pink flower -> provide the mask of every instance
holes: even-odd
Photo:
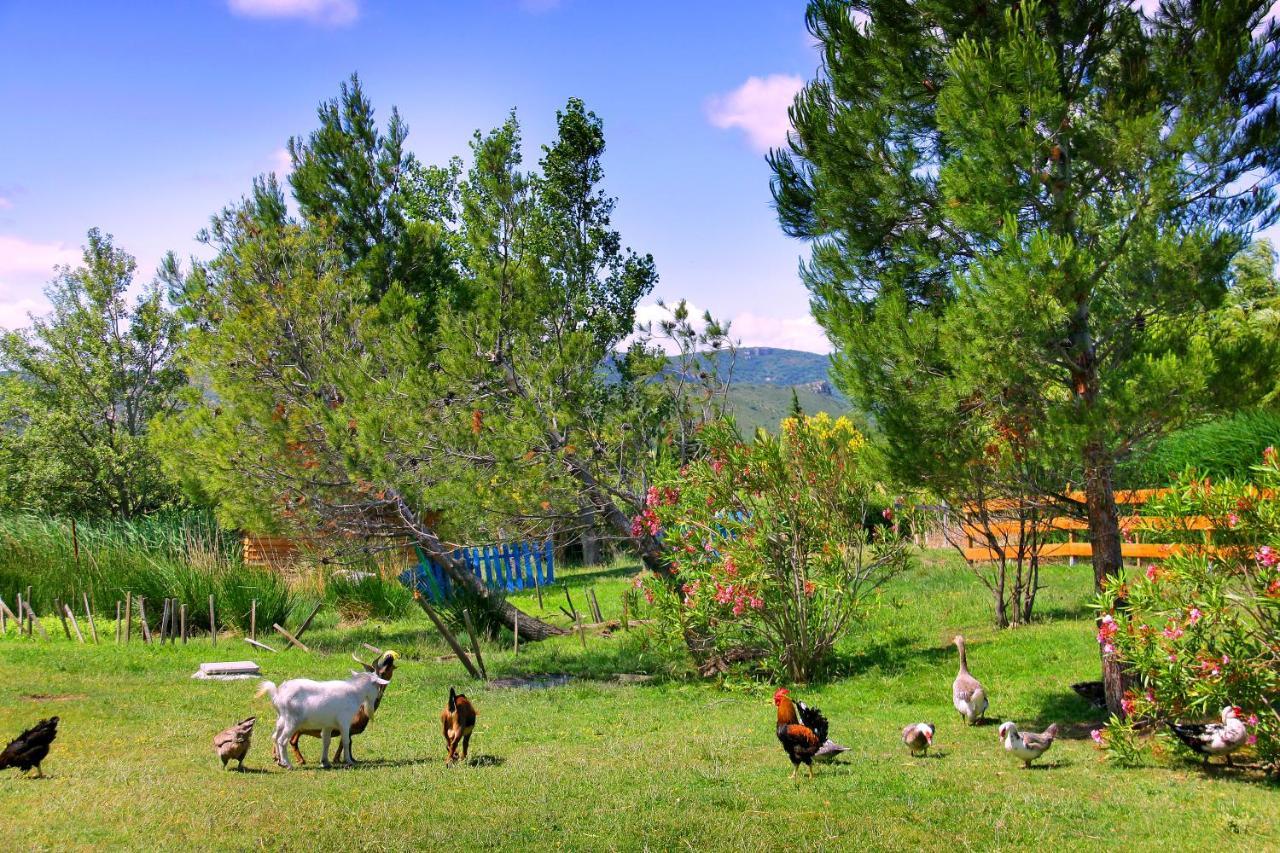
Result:
[[[1251,727],[1256,727],[1259,723],[1259,719],[1256,714],[1252,714],[1246,719],[1246,724]]]
[[[722,470],[724,466],[724,462],[718,458],[713,458],[711,462],[711,467],[714,473],[719,474]]]
[[[1201,612],[1198,608],[1193,607],[1189,612],[1188,617],[1189,624],[1194,625],[1201,619],[1203,614]]]
[[[816,586],[814,582],[806,580],[804,584],[804,593],[807,597],[811,597],[814,593],[816,589]]]
[[[1105,643],[1102,648],[1103,653],[1106,655],[1111,655],[1115,654],[1116,650],[1115,646],[1110,643]]]
[[[1280,579],[1274,579],[1268,586],[1265,593],[1268,597],[1280,597]]]
[[[723,569],[725,574],[730,577],[735,577],[738,573],[738,569],[732,557],[730,556],[725,558],[723,565]]]
[[[1156,700],[1156,697],[1154,693],[1150,688],[1145,693],[1145,697],[1148,702],[1154,704]]]
[[[1263,450],[1262,457],[1264,464],[1276,464],[1278,455],[1275,446],[1269,446]]]
[[[752,609],[759,610],[763,608],[764,604],[763,600],[757,596],[752,596],[749,600],[749,605]]]
[[[652,590],[646,587],[643,594],[645,599],[648,604],[652,605],[654,602],[654,596]]]
[[[1094,742],[1100,745],[1104,744],[1103,734],[1101,729],[1092,729],[1090,735]]]
[[[887,520],[892,520],[894,516],[893,508],[885,508],[882,512],[882,517]]]
[[[1153,563],[1149,565],[1145,572],[1145,576],[1148,581],[1156,581],[1159,575],[1159,571],[1157,565]]]
[[[1256,745],[1257,741],[1257,734],[1249,734],[1246,738],[1246,744],[1250,746]]]
[[[1127,716],[1133,715],[1135,708],[1135,702],[1133,698],[1127,695],[1122,700],[1121,704],[1123,713]]]
[[[1176,652],[1170,652],[1167,657],[1167,660],[1171,663],[1176,663],[1178,659]]]
[[[1222,657],[1222,665],[1226,665],[1230,663],[1230,659],[1229,656],[1224,654]]]
[[[1238,526],[1240,520],[1238,515],[1235,513],[1229,513],[1227,517],[1228,528],[1234,528]]]
[[[1171,623],[1161,632],[1166,639],[1175,640],[1183,636],[1184,632],[1182,628],[1172,623]]]
[[[647,489],[645,502],[647,506],[654,506],[659,504],[660,500],[660,494],[658,489],[656,486],[652,486]]]
[[[731,585],[721,585],[717,584],[715,599],[718,604],[727,604],[734,599],[733,593],[735,588]]]
[[[1265,546],[1258,547],[1255,557],[1256,561],[1261,565],[1268,568],[1274,567],[1280,563],[1280,554],[1276,550],[1269,546]]]

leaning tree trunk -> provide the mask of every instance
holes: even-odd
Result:
[[[1108,579],[1120,575],[1123,569],[1122,544],[1118,510],[1114,492],[1113,480],[1114,462],[1102,443],[1094,440],[1085,447],[1085,493],[1095,586],[1095,592],[1100,592]],[[1115,657],[1102,653],[1103,677],[1107,707],[1114,714],[1123,719],[1122,699],[1127,686],[1127,679],[1123,668]],[[1117,600],[1117,605],[1123,607],[1124,601]]]
[[[534,641],[567,633],[565,630],[525,613],[513,605],[502,596],[496,595],[476,576],[462,560],[454,556],[453,549],[446,547],[432,529],[422,524],[404,501],[396,500],[396,507],[402,519],[409,528],[421,550],[441,567],[452,583],[464,588],[474,596],[479,606],[525,640]]]

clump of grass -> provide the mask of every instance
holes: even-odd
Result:
[[[1154,444],[1149,450],[1122,467],[1121,474],[1128,485],[1164,487],[1173,482],[1188,468],[1195,469],[1197,473],[1215,478],[1251,479],[1253,467],[1260,464],[1263,450],[1268,446],[1280,445],[1280,412],[1257,409],[1242,411],[1172,433]]]
[[[0,516],[0,594],[10,603],[30,586],[37,610],[48,613],[55,598],[75,602],[88,593],[96,611],[113,616],[115,603],[128,594],[148,600],[148,618],[158,619],[161,600],[174,597],[188,608],[188,626],[201,630],[208,630],[208,597],[215,596],[220,627],[247,628],[251,599],[258,598],[258,622],[282,621],[293,605],[293,595],[278,574],[266,570],[243,565],[234,533],[221,529],[207,512],[168,512],[132,521],[98,520],[77,522],[73,538],[71,521],[25,514]]]
[[[370,619],[389,621],[405,617],[414,608],[413,592],[393,578],[388,578],[380,571],[363,571],[341,570],[331,574],[325,581],[325,597],[332,602],[345,622],[358,622]]]

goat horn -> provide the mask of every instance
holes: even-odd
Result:
[[[363,666],[371,668],[371,664],[367,664],[363,661],[353,652],[351,656],[355,661]]]

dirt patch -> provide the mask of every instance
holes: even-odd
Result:
[[[20,698],[28,701],[39,702],[61,702],[83,700],[89,697],[85,694],[23,694]]]

